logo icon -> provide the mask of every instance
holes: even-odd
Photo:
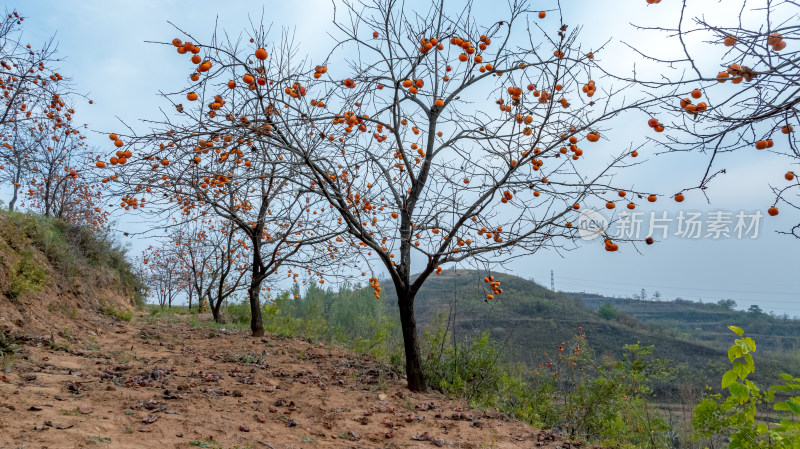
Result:
[[[578,231],[581,239],[586,240],[592,240],[605,234],[609,225],[608,219],[602,214],[595,210],[588,209],[581,212],[578,218],[577,225]]]

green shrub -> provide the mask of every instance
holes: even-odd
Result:
[[[133,315],[132,311],[128,310],[119,310],[114,307],[109,305],[103,309],[103,313],[113,318],[118,321],[123,321],[127,322],[131,321]]]
[[[229,323],[243,325],[249,325],[251,318],[250,303],[248,298],[244,298],[239,300],[235,300],[223,307],[223,313],[225,317],[225,321]]]
[[[752,355],[756,350],[756,343],[752,338],[743,336],[743,330],[735,326],[728,326],[738,337],[728,351],[728,356],[732,366],[722,377],[721,387],[729,393],[724,399],[721,394],[707,394],[694,410],[695,415],[692,421],[695,430],[700,436],[713,439],[721,437],[730,441],[729,448],[788,448],[795,449],[800,448],[800,395],[800,379],[787,374],[780,375],[783,383],[764,389],[759,387],[748,378],[755,370],[755,363]],[[779,416],[777,425],[755,419],[758,410],[771,405],[771,411]],[[776,399],[776,395],[782,395],[781,400]]]
[[[12,299],[17,298],[28,292],[39,292],[47,280],[48,272],[34,260],[33,253],[29,250],[25,250],[20,253],[20,259],[11,268],[12,275],[5,292],[6,296]]]
[[[4,330],[0,332],[0,355],[4,355],[6,354],[13,355],[18,347],[16,339],[8,331]]]
[[[429,385],[448,395],[465,399],[478,405],[485,406],[494,405],[497,401],[498,391],[501,385],[505,366],[501,361],[504,352],[495,342],[490,339],[489,332],[462,342],[452,341],[452,336],[442,324],[441,318],[424,332],[421,347],[424,371]]]
[[[619,315],[619,311],[610,304],[604,304],[599,307],[598,311],[598,315],[602,318],[607,320],[611,320],[616,319]]]

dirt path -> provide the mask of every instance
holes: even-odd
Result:
[[[21,344],[9,372],[0,373],[0,448],[70,448],[97,447],[130,448],[320,448],[447,447],[462,448],[573,447],[547,432],[541,432],[492,411],[475,410],[437,394],[413,394],[404,389],[404,381],[367,357],[356,355],[340,348],[275,337],[252,339],[243,331],[220,332],[205,328],[193,328],[183,323],[97,323],[97,329],[81,339],[68,335],[32,338]]]

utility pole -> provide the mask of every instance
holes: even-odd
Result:
[[[551,271],[551,291],[555,292],[554,283],[554,274],[552,269]]]

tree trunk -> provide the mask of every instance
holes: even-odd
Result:
[[[223,300],[219,298],[212,300],[209,293],[208,301],[212,312],[212,314],[215,322],[219,323],[223,323],[223,318],[220,311]]]
[[[20,171],[16,171],[14,176],[13,187],[13,195],[11,200],[9,203],[9,211],[12,212],[14,211],[16,202],[18,198],[18,192],[19,188],[18,186],[21,176]]]
[[[398,303],[405,350],[406,366],[406,372],[409,390],[416,392],[423,392],[427,389],[425,382],[417,336],[416,324],[414,312],[414,297],[407,293],[398,295]]]
[[[260,337],[264,336],[264,331],[261,312],[261,306],[259,297],[261,281],[256,281],[254,277],[254,280],[249,287],[248,292],[251,310],[251,329],[253,337]]]
[[[16,186],[15,185],[12,198],[9,203],[9,207],[8,208],[10,212],[14,212],[15,204],[17,200],[18,195],[18,191]]]

